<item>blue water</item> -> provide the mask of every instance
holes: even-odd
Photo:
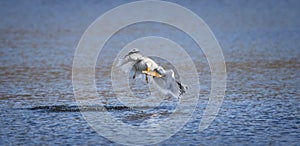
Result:
[[[210,71],[205,57],[198,46],[185,34],[179,30],[163,24],[149,23],[136,24],[121,30],[110,39],[99,56],[96,69],[96,83],[99,96],[105,98],[102,102],[114,107],[113,97],[110,80],[110,67],[115,56],[121,47],[133,40],[142,36],[155,35],[170,38],[185,48],[191,56],[197,67],[201,84],[199,102],[193,116],[181,130],[170,138],[158,144],[161,145],[299,145],[300,133],[300,99],[299,95],[300,71],[300,2],[296,0],[292,1],[274,1],[270,0],[260,1],[248,1],[244,0],[220,1],[171,1],[190,9],[202,18],[212,30],[222,47],[227,67],[227,89],[223,104],[216,118],[208,128],[201,132],[197,131],[210,91]],[[0,145],[38,145],[42,144],[51,145],[119,145],[103,137],[90,127],[84,119],[76,106],[71,79],[73,58],[78,41],[85,30],[94,20],[105,12],[124,3],[123,1],[45,1],[41,0],[23,1],[11,0],[13,1],[0,1],[0,13],[1,17],[0,28],[0,77],[1,81],[0,92]],[[151,113],[133,113],[127,109],[119,108],[111,111],[125,122],[133,125],[138,124]],[[89,110],[101,112],[91,106]],[[173,108],[166,108],[161,111],[171,111]]]

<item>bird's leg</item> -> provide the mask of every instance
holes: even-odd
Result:
[[[150,72],[150,68],[148,66],[146,69],[147,72]],[[148,75],[146,74],[145,73],[146,77],[146,81],[148,84]]]
[[[146,70],[148,72],[150,72],[150,68],[148,66]]]

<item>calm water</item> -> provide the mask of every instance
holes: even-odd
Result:
[[[292,1],[260,1],[197,1],[175,2],[192,10],[205,20],[215,34],[222,47],[227,67],[227,89],[225,99],[218,115],[209,128],[201,132],[197,131],[198,126],[209,96],[210,86],[210,71],[205,57],[198,46],[184,33],[170,26],[150,22],[132,25],[121,30],[110,39],[99,56],[96,69],[96,79],[97,89],[102,102],[112,107],[116,106],[110,80],[110,66],[120,48],[135,39],[144,36],[154,35],[169,38],[182,45],[191,56],[197,67],[201,84],[199,102],[193,116],[185,126],[175,135],[159,144],[164,145],[285,145],[299,145],[300,133],[300,98],[299,93],[300,73],[300,2],[296,0]],[[0,1],[0,13],[1,17],[0,32],[0,76],[1,80],[0,93],[0,145],[32,145],[43,144],[52,145],[56,144],[71,145],[118,145],[97,134],[84,119],[76,106],[72,88],[72,62],[76,46],[83,32],[95,19],[106,11],[123,3],[119,1],[110,2],[106,1],[46,1],[35,0],[31,1]],[[123,107],[108,110],[113,114],[117,114],[122,121],[133,125],[138,124],[144,119],[156,112],[171,112],[174,108],[166,106],[161,109],[153,110],[143,113],[134,113]],[[145,89],[133,85],[132,89],[138,97],[143,97]],[[102,112],[95,107],[87,107],[87,110]]]

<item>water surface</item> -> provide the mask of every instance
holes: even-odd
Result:
[[[175,108],[168,104],[156,109],[151,109],[144,112],[137,112],[119,105],[115,102],[110,80],[110,69],[113,60],[122,46],[139,37],[153,35],[165,37],[173,40],[185,48],[194,61],[198,71],[201,90],[197,108],[189,122],[175,135],[159,144],[166,145],[298,145],[300,137],[300,99],[299,95],[300,71],[300,22],[298,18],[300,14],[300,1],[270,1],[265,1],[174,1],[179,4],[190,9],[203,18],[212,30],[222,46],[227,68],[227,89],[223,104],[218,115],[209,128],[201,132],[197,131],[198,126],[207,102],[210,91],[210,72],[208,64],[199,46],[184,33],[177,29],[163,24],[149,23],[136,24],[121,30],[110,39],[99,56],[96,69],[96,81],[100,102],[107,104],[107,109],[117,117],[128,124],[137,125],[157,113],[161,115],[158,119],[168,115]],[[0,77],[1,81],[0,92],[0,145],[36,145],[40,144],[53,145],[57,144],[72,145],[118,145],[97,134],[83,118],[77,107],[72,88],[72,62],[76,46],[83,32],[95,19],[106,11],[123,3],[119,1],[110,2],[106,1],[45,1],[41,0],[27,1],[0,1],[0,13],[1,17],[0,30]],[[102,112],[98,107],[88,106],[84,108],[89,112]],[[144,88],[138,88],[132,87],[136,95],[143,96]]]

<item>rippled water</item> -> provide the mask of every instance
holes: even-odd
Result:
[[[110,69],[113,60],[123,46],[139,37],[152,35],[170,38],[185,48],[195,63],[199,74],[200,88],[200,95],[196,110],[187,124],[177,133],[170,138],[160,143],[162,145],[253,145],[299,145],[300,133],[300,99],[299,95],[300,71],[300,22],[298,18],[300,14],[300,1],[287,1],[193,1],[175,2],[190,9],[202,17],[211,28],[222,46],[227,68],[227,89],[225,99],[218,115],[209,128],[201,132],[197,131],[203,112],[207,103],[210,90],[210,71],[205,57],[196,43],[184,33],[177,29],[163,24],[151,23],[145,23],[132,25],[121,30],[112,37],[105,46],[98,58],[96,70],[96,81],[100,102],[106,104],[106,109],[124,122],[136,126],[155,114],[159,114],[163,118],[173,111],[173,104],[166,104],[156,109],[146,110],[146,112],[135,112],[130,108],[116,104],[111,86],[110,75]],[[106,11],[123,3],[119,1],[110,2],[106,1],[38,1],[0,1],[0,8],[1,21],[0,26],[0,58],[1,64],[0,76],[1,80],[0,93],[0,145],[32,145],[43,144],[52,145],[56,144],[73,145],[118,145],[97,134],[84,119],[79,111],[73,94],[71,77],[72,73],[72,64],[75,48],[83,32],[95,19]],[[143,98],[144,89],[133,85],[132,89],[138,96]],[[101,107],[87,106],[83,108],[88,112],[102,112]],[[176,103],[172,100],[167,102]]]

